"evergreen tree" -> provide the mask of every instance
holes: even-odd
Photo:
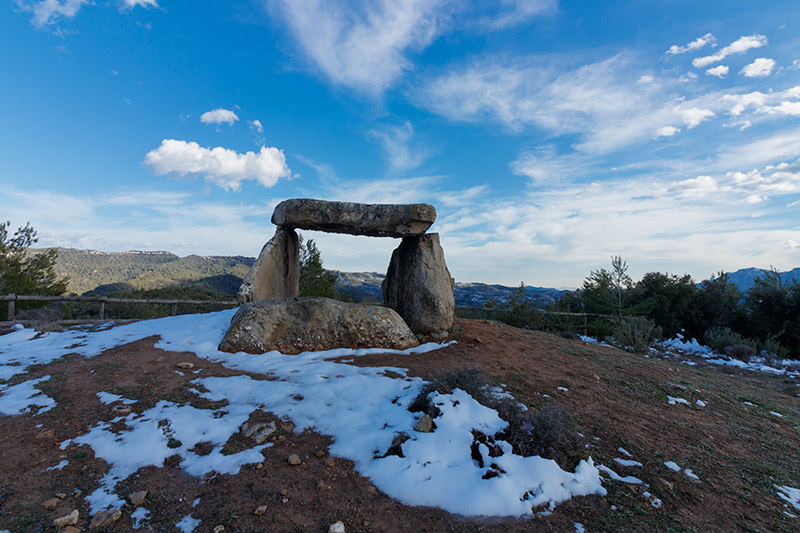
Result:
[[[59,279],[55,271],[55,265],[57,258],[58,250],[52,249],[35,254],[28,253],[28,249],[38,240],[36,232],[29,223],[19,229],[10,237],[8,230],[10,222],[0,223],[0,294],[45,295],[60,295],[66,291],[68,283],[67,277]]]
[[[299,296],[317,296],[338,299],[340,296],[335,286],[336,277],[334,273],[327,271],[323,268],[320,252],[311,238],[304,243],[302,237],[300,239],[300,268],[299,291]]]

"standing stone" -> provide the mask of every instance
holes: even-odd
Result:
[[[237,295],[237,299],[240,304],[272,298],[293,298],[299,295],[299,243],[297,234],[294,230],[285,228],[278,228],[275,234],[264,246],[252,267],[243,280]]]
[[[429,204],[364,204],[348,202],[338,202],[308,199],[290,199],[282,202],[276,206],[272,216],[272,223],[280,227],[294,228],[327,232],[380,237],[404,237],[424,234],[436,219],[435,207]]]
[[[444,255],[437,232],[413,237],[405,237],[393,252],[386,276],[382,284],[383,300],[384,306],[394,309],[406,322],[411,330],[419,337],[429,337],[433,340],[442,340],[452,327],[455,319],[454,308],[453,281],[446,266]]]

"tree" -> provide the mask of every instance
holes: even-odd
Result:
[[[687,274],[680,276],[654,272],[649,272],[629,291],[628,300],[632,313],[638,315],[646,316],[662,329],[665,335],[672,336],[686,328],[689,322],[690,307],[696,288],[691,276]]]
[[[769,338],[775,339],[783,345],[794,349],[794,342],[792,338],[796,335],[792,330],[798,319],[793,296],[797,293],[796,282],[788,284],[784,283],[779,272],[773,268],[765,273],[764,277],[756,279],[753,287],[748,291],[745,301],[748,330],[746,334],[757,338],[763,341]]]
[[[731,281],[726,273],[721,272],[702,282],[695,292],[690,305],[690,313],[691,319],[686,327],[686,337],[702,339],[705,332],[714,328],[728,328],[737,329],[742,320],[743,309],[740,303],[742,295],[737,286]]]
[[[51,249],[34,254],[30,254],[28,250],[38,240],[36,231],[28,223],[19,229],[10,237],[8,230],[10,222],[0,223],[0,294],[49,295],[60,295],[66,291],[68,284],[68,278],[59,278],[55,271],[55,265],[58,254],[57,249]]]
[[[312,239],[304,242],[300,236],[300,268],[299,291],[299,296],[317,296],[338,299],[340,296],[335,286],[336,277],[334,273],[327,271],[323,268],[320,252]]]
[[[603,268],[591,272],[589,277],[585,278],[582,289],[585,311],[589,313],[623,315],[626,309],[626,294],[632,284],[631,278],[627,274],[628,264],[619,256],[612,256],[612,270],[608,271]]]

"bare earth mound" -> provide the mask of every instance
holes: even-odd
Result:
[[[685,365],[670,359],[644,356],[539,332],[524,331],[486,321],[460,320],[458,344],[420,355],[367,355],[354,358],[350,365],[407,367],[409,376],[428,378],[442,369],[478,367],[528,406],[537,409],[550,402],[574,413],[582,445],[596,462],[623,476],[634,476],[644,484],[604,480],[608,495],[576,497],[557,506],[551,515],[525,519],[466,519],[435,508],[405,506],[387,497],[354,470],[352,462],[327,455],[331,439],[310,431],[295,433],[292,424],[266,413],[251,416],[250,422],[277,423],[260,465],[244,465],[238,474],[192,477],[178,467],[176,458],[167,460],[163,468],[148,467],[119,482],[115,491],[124,500],[137,491],[148,491],[142,505],[149,513],[140,530],[178,531],[175,524],[190,514],[201,522],[196,531],[210,531],[219,524],[229,531],[327,531],[330,524],[341,520],[350,531],[574,531],[577,522],[590,531],[796,531],[800,526],[799,512],[778,497],[775,486],[800,486],[800,388],[795,378],[719,368]],[[103,404],[96,394],[102,391],[138,401],[127,407],[141,413],[164,400],[206,409],[214,402],[200,397],[190,382],[197,377],[248,375],[253,379],[266,380],[264,375],[235,371],[191,354],[155,349],[156,336],[109,349],[96,357],[68,356],[29,370],[21,380],[13,378],[6,384],[50,375],[38,387],[57,403],[45,412],[0,417],[0,532],[55,531],[53,520],[78,509],[80,529],[87,529],[91,517],[86,496],[95,491],[109,468],[87,445],[60,445],[119,414],[120,404]],[[118,520],[100,531],[129,532],[136,522],[136,505],[126,504]],[[225,443],[224,453],[235,453],[253,446],[238,432]],[[302,464],[289,465],[291,455],[298,455]],[[192,369],[178,368],[179,363],[193,363]]]

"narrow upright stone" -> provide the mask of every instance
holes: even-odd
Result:
[[[453,281],[446,266],[444,255],[437,232],[413,237],[405,237],[394,251],[382,287],[384,306],[394,309],[405,321],[413,332],[419,337],[429,337],[433,340],[442,340],[452,327],[455,319],[455,307],[453,291]]]
[[[435,207],[428,204],[365,204],[346,202],[337,202],[308,199],[290,199],[282,202],[276,206],[271,221],[278,226],[335,233],[381,237],[404,237],[424,234],[436,219]]]
[[[237,299],[240,304],[272,298],[293,298],[299,295],[299,243],[297,234],[293,229],[278,228],[275,234],[264,246],[255,262],[243,280],[237,295]]]

